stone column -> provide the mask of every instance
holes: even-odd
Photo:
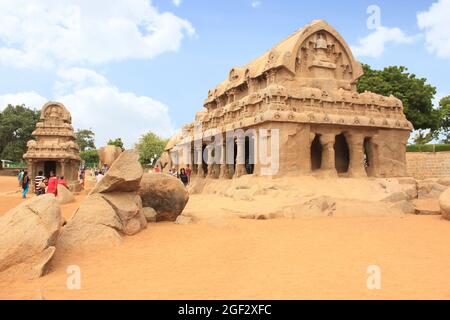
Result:
[[[219,178],[222,179],[227,179],[229,178],[228,173],[228,166],[226,162],[226,144],[223,144],[221,147],[221,154],[220,169]]]
[[[207,150],[207,160],[208,168],[207,177],[210,178],[214,178],[215,174],[214,165],[214,161],[212,153],[214,149],[214,144],[210,144],[206,146]]]
[[[368,177],[364,165],[364,135],[357,133],[349,133],[345,135],[349,148],[350,157],[349,168],[348,172],[350,177]]]
[[[320,137],[320,142],[322,146],[322,155],[321,170],[323,170],[329,172],[329,173],[337,175],[337,172],[335,166],[335,151],[334,147],[335,139],[335,134],[322,134]]]
[[[241,176],[246,174],[245,161],[245,137],[238,137],[236,140],[237,145],[236,164],[236,169],[234,175],[235,179]]]
[[[195,151],[197,155],[197,176],[201,178],[204,178],[204,173],[205,175],[203,168],[203,153],[202,146],[200,146],[195,148]]]
[[[66,180],[67,178],[65,172],[65,161],[63,160],[60,161],[61,167],[61,173],[60,175],[65,177]]]

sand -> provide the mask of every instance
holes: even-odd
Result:
[[[437,216],[418,216],[414,215],[394,216],[386,215],[366,217],[325,217],[306,219],[247,220],[224,214],[230,205],[252,206],[247,202],[234,201],[215,194],[199,195],[193,194],[186,212],[202,211],[205,218],[191,225],[177,225],[173,223],[152,224],[144,231],[135,236],[126,238],[121,246],[75,257],[65,257],[55,262],[52,272],[41,279],[30,281],[0,278],[0,299],[32,299],[42,297],[46,299],[336,299],[450,299],[450,223]],[[0,215],[15,203],[21,203],[20,194],[4,194],[18,189],[15,178],[0,177]],[[78,265],[81,269],[81,290],[67,290],[66,281],[69,276],[66,272],[69,265]],[[381,290],[367,289],[367,267],[376,264],[381,268]],[[85,193],[77,197],[77,203],[63,206],[63,215],[68,218],[84,197]]]

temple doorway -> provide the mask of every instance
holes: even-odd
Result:
[[[344,173],[348,172],[349,167],[350,157],[349,148],[345,137],[344,134],[340,134],[336,136],[335,141],[334,147],[335,151],[335,167],[337,172],[340,173]]]
[[[317,134],[314,139],[311,145],[311,168],[314,172],[314,170],[318,170],[321,168],[322,158],[322,146],[320,142],[320,136],[321,135]]]
[[[56,176],[56,162],[54,161],[45,161],[44,164],[44,174],[46,177],[50,177],[50,172],[53,172]]]
[[[204,175],[206,175],[208,171],[208,165],[206,161],[205,160],[205,155],[204,157],[205,153],[207,157],[206,150],[206,146],[207,148],[206,144],[203,144],[202,147],[202,167]]]

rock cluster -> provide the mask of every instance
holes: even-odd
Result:
[[[142,209],[142,202],[137,193],[143,170],[138,160],[138,153],[133,150],[127,150],[120,155],[100,182],[94,187],[64,228],[59,239],[57,246],[60,251],[87,249],[100,245],[112,245],[120,243],[123,235],[133,235],[146,228],[147,222]]]
[[[52,258],[55,252],[56,241],[61,227],[61,216],[59,204],[54,196],[50,194],[32,198],[12,209],[0,217],[0,229],[2,234],[0,238],[0,272],[1,272],[13,267],[21,267],[21,272],[25,272],[27,278],[36,278],[42,276],[47,272],[49,262]]]

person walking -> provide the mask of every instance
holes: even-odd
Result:
[[[62,185],[66,187],[67,188],[68,188],[67,183],[64,177],[65,176],[60,176],[59,180],[58,181],[58,185]]]
[[[192,170],[193,169],[191,169],[189,164],[187,164],[187,167],[185,171],[186,171],[186,174],[188,178],[188,184],[189,184],[191,180]]]
[[[26,196],[29,190],[29,184],[30,180],[29,179],[28,172],[26,171],[24,171],[23,174],[21,186],[22,188],[22,198],[25,199],[26,199]]]
[[[179,178],[183,183],[185,187],[187,186],[189,181],[188,178],[188,177],[184,168],[181,168],[179,175]]]
[[[22,187],[22,183],[24,175],[24,171],[25,170],[21,169],[18,174],[18,181],[19,187]]]
[[[47,193],[57,195],[57,190],[58,180],[53,171],[50,172],[50,177],[48,181],[47,192]]]
[[[45,190],[46,186],[45,181],[46,179],[44,175],[43,176],[43,171],[39,171],[37,176],[34,178],[35,192],[37,196],[39,196],[45,194]]]

